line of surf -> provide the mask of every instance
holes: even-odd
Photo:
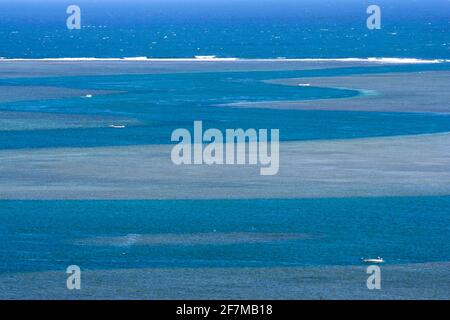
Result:
[[[0,57],[0,61],[51,61],[49,62],[66,61],[74,62],[81,61],[124,61],[147,62],[219,62],[223,61],[232,62],[246,61],[251,62],[275,62],[279,61],[292,62],[349,62],[364,62],[386,64],[425,64],[446,63],[450,62],[450,59],[430,59],[408,58],[380,57],[358,58],[286,58],[282,57],[276,58],[259,58],[255,59],[241,58],[224,58],[213,56],[197,56],[192,58],[161,58],[139,57],[106,58],[86,57],[49,58],[10,58]]]

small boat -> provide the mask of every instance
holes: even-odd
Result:
[[[126,128],[126,126],[124,125],[113,125],[115,124],[109,126],[110,128],[121,129]]]
[[[379,257],[375,258],[362,258],[362,261],[365,263],[383,263],[386,261],[383,258]]]
[[[91,98],[94,96],[91,94],[87,94],[86,93],[85,98]]]
[[[209,60],[216,59],[216,56],[214,55],[208,55],[204,56],[199,55],[195,56],[196,59],[205,60]]]
[[[311,85],[308,83],[301,83],[299,84],[298,85],[298,86],[303,87],[308,87]]]

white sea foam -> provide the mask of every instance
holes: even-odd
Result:
[[[276,59],[269,58],[255,59],[237,58],[233,57],[229,58],[223,58],[212,56],[198,56],[200,57],[188,58],[160,58],[138,57],[108,58],[83,57],[73,58],[10,58],[0,57],[0,61],[63,61],[113,61],[162,62],[198,62],[233,61],[243,61],[266,62],[284,61],[289,62],[365,62],[385,64],[419,64],[442,63],[446,63],[450,62],[450,59],[430,59],[408,58],[380,57],[358,58],[274,58]]]
[[[371,57],[367,58],[316,58],[294,59],[277,59],[275,60],[290,61],[294,61],[317,62],[331,62],[335,61],[340,62],[372,62],[386,64],[408,64],[439,63],[450,62],[450,60],[438,59],[429,59],[407,58],[398,58],[376,57]]]
[[[168,61],[180,62],[205,61],[236,61],[241,59],[235,58],[219,58],[210,56],[212,57],[207,58],[203,57],[195,58],[159,58],[137,57],[111,58],[100,58],[90,57],[68,58],[41,58],[37,59],[31,58],[8,58],[0,57],[0,61],[147,61],[151,62]]]

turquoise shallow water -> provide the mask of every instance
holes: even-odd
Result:
[[[282,266],[355,265],[360,263],[360,257],[383,256],[389,264],[450,261],[450,197],[416,197],[412,198],[372,198],[293,200],[131,201],[0,201],[0,236],[2,240],[0,251],[0,272],[62,270],[70,264],[77,264],[87,269],[181,267],[271,267]],[[180,238],[184,243],[177,243]]]

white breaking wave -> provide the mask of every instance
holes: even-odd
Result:
[[[159,58],[137,57],[111,58],[99,58],[91,57],[69,58],[8,58],[0,57],[0,61],[148,61],[153,62],[168,61],[181,62],[204,61],[237,61],[242,59],[236,58],[219,58],[211,56],[207,58],[203,57],[193,58]]]
[[[0,57],[0,61],[82,61],[113,61],[162,62],[196,62],[237,61],[272,62],[278,61],[295,62],[365,62],[385,64],[419,64],[442,63],[450,62],[450,59],[430,59],[408,58],[379,57],[359,58],[274,58],[261,59],[233,58],[223,58],[212,56],[199,56],[192,58],[160,58],[138,57],[108,58],[83,57],[75,58],[8,58]]]
[[[439,63],[450,62],[450,60],[440,59],[430,59],[408,58],[399,58],[377,57],[371,57],[367,58],[315,58],[293,59],[284,58],[274,59],[271,60],[292,61],[319,62],[331,62],[335,61],[340,62],[372,62],[386,64],[411,64],[434,63]]]

